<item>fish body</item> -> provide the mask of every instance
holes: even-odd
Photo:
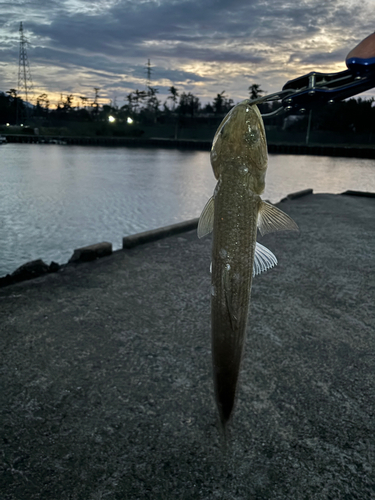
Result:
[[[230,418],[233,410],[238,382],[239,372],[243,355],[250,302],[251,287],[253,276],[277,264],[277,259],[268,249],[256,242],[257,228],[264,234],[279,229],[298,229],[294,221],[274,206],[262,201],[260,195],[264,191],[267,166],[267,146],[263,122],[258,108],[247,101],[242,101],[231,110],[221,123],[215,135],[211,152],[211,162],[215,176],[218,181],[213,196],[205,206],[198,224],[198,236],[201,237],[213,230],[212,259],[211,307],[211,336],[215,395],[221,421],[224,428]]]

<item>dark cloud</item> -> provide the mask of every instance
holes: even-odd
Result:
[[[295,57],[298,61],[304,64],[315,64],[317,65],[330,63],[334,63],[338,61],[344,61],[347,53],[346,49],[341,49],[330,52],[315,52],[312,54],[306,55],[305,53],[301,52],[291,55]]]
[[[1,47],[1,61],[16,64],[18,56],[18,22],[23,19],[31,44],[29,52],[34,67],[41,66],[50,68],[45,72],[50,78],[55,70],[61,79],[62,69],[70,72],[63,80],[67,82],[70,75],[72,88],[76,81],[99,79],[106,89],[120,85],[132,89],[145,77],[145,63],[149,57],[154,65],[154,78],[159,81],[168,81],[162,87],[177,81],[204,94],[224,85],[234,92],[248,84],[248,75],[259,81],[265,80],[263,86],[274,92],[289,78],[295,77],[301,66],[320,66],[333,65],[333,71],[352,47],[373,30],[370,6],[368,2],[337,0],[302,0],[298,2],[283,0],[208,0],[204,1],[180,0],[15,0],[11,2],[0,2],[0,22],[2,26]],[[46,76],[35,78],[46,83]]]
[[[263,42],[267,40],[278,43],[318,32],[317,24],[319,19],[331,19],[334,2],[327,4],[318,3],[288,6],[281,2],[274,2],[271,9],[262,2],[248,2],[241,0],[234,2],[209,1],[205,2],[185,1],[177,2],[118,2],[104,12],[93,15],[81,13],[61,13],[60,8],[56,16],[52,15],[50,24],[41,24],[37,22],[27,23],[36,36],[47,37],[51,43],[63,49],[83,50],[95,53],[105,53],[112,55],[132,56],[131,50],[137,55],[146,54],[153,48],[146,43],[151,41],[165,42],[164,53],[174,43],[185,46],[183,57],[197,58],[196,51],[200,48],[203,55],[205,45],[230,43],[259,39]]]

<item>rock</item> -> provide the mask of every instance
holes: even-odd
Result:
[[[11,276],[15,281],[19,281],[36,278],[36,277],[40,276],[49,272],[49,267],[42,259],[38,259],[33,261],[28,262],[22,265],[13,272]]]
[[[0,287],[2,287],[7,286],[11,284],[15,281],[10,274],[5,275],[7,276],[0,277]]]
[[[57,272],[61,268],[60,264],[56,263],[57,262],[52,261],[49,266],[49,267],[48,271],[52,273],[53,272]]]
[[[103,242],[83,247],[74,250],[72,257],[70,258],[69,263],[87,262],[112,254],[112,244],[108,242]]]
[[[48,266],[42,259],[38,259],[26,263],[17,268],[12,274],[8,274],[4,277],[0,277],[0,287],[8,286],[9,285],[26,280],[33,279],[48,273],[55,272],[59,270],[61,266],[57,262],[53,262]]]

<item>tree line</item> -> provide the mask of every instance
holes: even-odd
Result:
[[[99,88],[94,88],[94,97],[90,98],[83,96],[74,96],[74,94],[62,95],[56,105],[51,106],[48,95],[44,92],[37,97],[33,106],[23,101],[15,88],[0,94],[0,120],[4,123],[19,124],[20,120],[26,121],[32,118],[45,118],[84,121],[105,119],[110,115],[119,120],[131,117],[139,121],[152,119],[155,121],[158,117],[171,114],[186,115],[192,117],[204,114],[222,115],[228,112],[234,105],[234,101],[226,95],[225,90],[220,93],[209,103],[203,105],[198,97],[190,92],[181,92],[174,86],[170,86],[168,96],[163,103],[158,97],[159,91],[156,87],[149,86],[144,90],[137,89],[127,94],[125,104],[120,107],[113,100],[108,104],[100,104]],[[259,85],[255,84],[249,87],[250,96],[260,95],[261,90]]]
[[[198,124],[208,117],[219,119],[229,111],[235,103],[224,91],[216,95],[210,103],[202,104],[199,97],[190,92],[180,91],[177,87],[171,86],[163,104],[159,96],[158,88],[149,86],[144,90],[137,89],[127,94],[125,104],[119,108],[115,100],[105,104],[101,104],[100,88],[93,88],[93,97],[61,95],[57,105],[51,106],[48,94],[42,93],[36,99],[36,104],[32,106],[21,99],[15,88],[0,94],[0,125],[11,124],[31,123],[35,126],[42,122],[51,123],[55,121],[74,122],[106,122],[111,115],[117,123],[126,122],[130,118],[140,125],[165,123],[169,120],[195,120]],[[374,99],[364,99],[360,97],[329,105],[320,106],[313,110],[312,130],[327,130],[339,132],[375,133],[375,112]],[[281,114],[264,120],[266,125],[293,131],[306,131],[308,116],[300,117],[293,120],[285,120],[285,115]],[[259,84],[253,84],[248,89],[250,98],[254,99],[264,94]],[[281,106],[279,101],[260,105],[261,112],[268,113]]]

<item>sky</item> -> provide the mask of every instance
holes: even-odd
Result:
[[[152,67],[151,84],[159,90],[159,99],[164,103],[170,86],[175,86],[179,92],[192,92],[203,103],[211,102],[215,96],[225,90],[226,96],[237,102],[248,97],[248,87],[257,82],[266,93],[277,92],[289,80],[313,71],[334,72],[346,69],[345,58],[350,50],[375,30],[375,18],[372,0],[198,0],[0,0],[0,92],[18,87],[19,27],[21,20],[29,43],[27,49],[35,95],[47,93],[51,102],[56,102],[60,95],[74,94],[94,99],[94,87],[98,87],[102,103],[115,102],[119,107],[126,103],[126,95],[136,89],[143,90],[146,85],[146,66],[149,58]]]

